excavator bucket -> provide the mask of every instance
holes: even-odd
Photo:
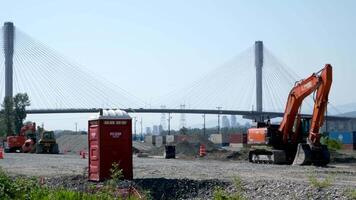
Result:
[[[309,144],[303,143],[299,143],[301,144],[298,144],[297,150],[293,163],[293,165],[310,165],[323,166],[327,165],[330,161],[330,154],[327,148],[327,146],[323,145],[322,145],[318,148],[316,148],[312,149]]]
[[[309,145],[305,143],[299,143],[297,149],[295,157],[293,163],[293,165],[311,165],[312,161],[312,154],[311,149]]]
[[[321,145],[321,147],[315,150],[312,150],[312,161],[313,165],[320,166],[326,166],[330,161],[330,153],[326,145]]]

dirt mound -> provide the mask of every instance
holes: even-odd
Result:
[[[195,145],[196,146],[201,146],[199,145],[203,144],[206,146],[206,150],[209,151],[207,152],[217,150],[217,148],[215,144],[211,142],[208,138],[208,136],[196,135],[194,135],[189,137],[189,141],[188,142]]]
[[[183,141],[176,144],[176,153],[177,155],[192,156],[198,155],[199,150],[199,146],[195,144],[195,145],[187,141]]]
[[[206,151],[209,152],[213,152],[218,150],[218,149],[207,137],[196,135],[192,136],[187,136],[188,139],[180,141],[177,141],[171,144],[175,146],[176,148],[176,155],[177,155],[182,158],[187,158],[199,155],[200,144],[204,144],[206,147]],[[159,147],[155,147],[151,145],[151,147],[148,151],[144,151],[152,155],[163,155],[165,151],[165,147],[163,146]],[[144,143],[148,145],[150,144]]]
[[[154,146],[143,142],[142,142],[133,141],[132,144],[132,148],[137,150],[139,152],[146,152],[150,151],[153,147]]]
[[[207,137],[199,135],[195,135],[197,136],[191,136],[189,141],[184,141],[176,143],[176,152],[178,155],[191,156],[196,156],[199,154],[200,146],[201,144],[205,145],[207,153],[210,153],[218,151],[218,149],[215,144],[210,141]]]
[[[154,146],[146,143],[135,141],[133,141],[133,152],[136,153],[146,153],[150,151],[151,151],[152,148],[154,148]]]
[[[249,153],[249,149],[245,148],[243,148],[239,151],[234,151],[229,154],[226,158],[226,159],[235,160],[248,160]]]
[[[63,152],[76,154],[83,150],[87,151],[88,149],[88,136],[86,135],[63,135],[59,137],[56,140],[59,146],[60,152]]]

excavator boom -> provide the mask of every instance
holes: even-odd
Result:
[[[309,135],[309,139],[312,144],[320,145],[320,138],[319,129],[323,124],[325,111],[327,106],[328,96],[330,89],[332,81],[332,68],[330,64],[326,64],[324,68],[317,73],[312,74],[311,76],[306,79],[302,80],[296,84],[289,94],[285,110],[283,119],[280,125],[279,130],[283,135],[283,142],[287,143],[288,139],[293,139],[293,134],[299,134],[292,131],[294,125],[297,118],[298,113],[304,99],[312,93],[316,91],[316,95],[315,100],[312,118]]]
[[[279,131],[283,134],[283,139],[284,143],[287,143],[287,141],[291,136],[291,131],[293,127],[300,108],[304,99],[313,92],[317,89],[320,83],[319,78],[316,74],[312,74],[311,76],[306,79],[302,80],[296,84],[289,94],[284,114],[283,119],[279,127]]]

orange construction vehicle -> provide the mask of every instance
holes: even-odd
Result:
[[[22,151],[22,147],[25,143],[26,140],[29,135],[35,134],[36,130],[36,124],[34,123],[28,123],[22,127],[19,134],[17,135],[9,136],[6,138],[5,149],[6,152],[20,152]]]
[[[321,144],[319,130],[323,124],[328,101],[328,97],[332,81],[332,65],[326,64],[324,68],[318,72],[313,74],[309,77],[296,83],[296,84],[290,92],[288,98],[287,103],[282,121],[279,125],[273,125],[268,122],[257,123],[257,127],[248,129],[248,143],[252,148],[249,154],[249,162],[263,162],[280,164],[284,163],[300,165],[327,165],[330,160],[330,155],[327,146]],[[308,119],[300,116],[300,111],[304,98],[316,91],[314,98],[314,107],[312,117]]]

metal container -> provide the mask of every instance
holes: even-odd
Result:
[[[229,135],[227,134],[211,134],[209,138],[209,140],[215,144],[222,146],[225,146],[229,144]]]
[[[165,145],[166,143],[166,136],[162,136],[162,144]]]
[[[161,147],[163,144],[163,137],[161,136],[156,136],[154,140],[154,145],[157,147]]]
[[[173,135],[167,135],[165,136],[166,138],[166,144],[170,144],[175,142],[175,136]]]
[[[229,143],[242,143],[243,141],[243,135],[241,134],[231,134],[229,137]]]
[[[144,142],[150,144],[154,145],[155,143],[155,137],[157,136],[153,135],[146,135],[144,139]]]
[[[112,167],[113,163],[117,163],[123,171],[123,175],[125,179],[133,179],[132,150],[132,122],[130,117],[126,112],[118,110],[104,110],[97,116],[88,121],[88,132],[89,154],[89,180],[94,181],[101,181],[110,178],[110,170]]]
[[[353,132],[329,132],[329,138],[338,140],[343,144],[352,144],[356,143],[354,134],[356,133]]]

